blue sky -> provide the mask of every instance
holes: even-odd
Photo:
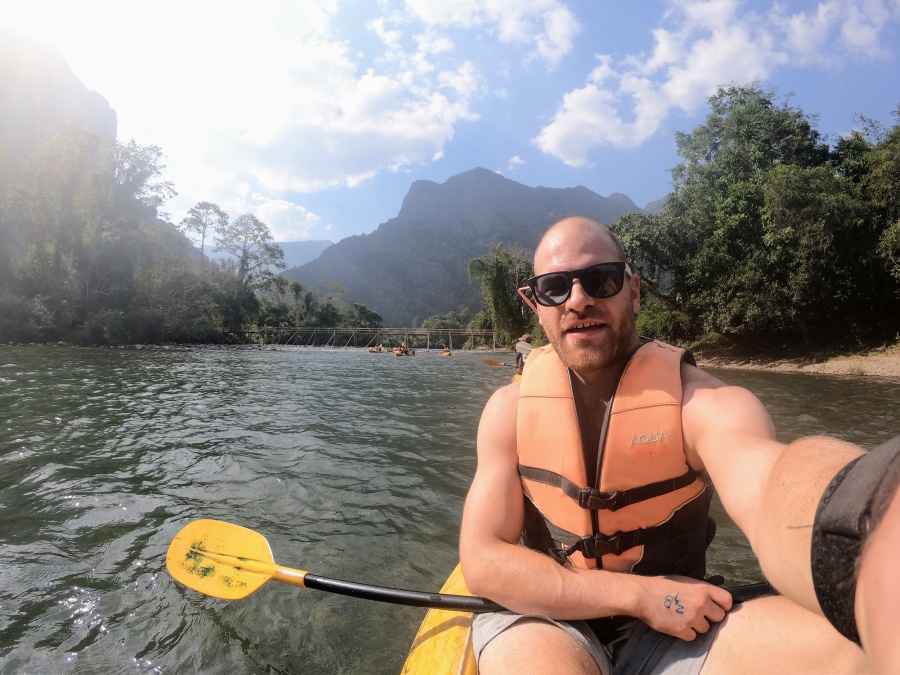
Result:
[[[567,187],[583,185],[600,194],[625,193],[641,206],[664,196],[670,189],[669,170],[678,163],[673,134],[693,129],[707,114],[706,100],[721,84],[759,81],[819,119],[818,129],[829,137],[853,130],[857,113],[891,126],[900,98],[900,0],[751,1],[695,0],[623,2],[619,0],[306,0],[291,2],[132,2],[3,0],[0,19],[56,48],[86,85],[104,95],[118,114],[120,140],[159,146],[165,155],[166,174],[180,194],[165,206],[176,223],[198,201],[214,201],[234,215],[251,211],[271,226],[276,240],[331,239],[368,232],[397,214],[409,185],[416,180],[442,181],[479,165],[530,186]]]

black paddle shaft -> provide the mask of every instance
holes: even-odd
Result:
[[[365,599],[409,606],[462,611],[477,613],[503,611],[505,607],[479,596],[465,596],[396,589],[322,577],[307,573],[304,580],[304,586],[308,588]],[[769,583],[758,583],[749,585],[727,588],[731,592],[735,604],[766,595],[777,594]]]
[[[304,580],[304,586],[311,589],[320,590],[365,599],[409,606],[464,611],[478,613],[501,611],[506,608],[484,598],[475,596],[465,596],[423,592],[382,587],[322,577],[307,573]]]

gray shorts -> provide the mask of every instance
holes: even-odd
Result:
[[[476,614],[472,622],[472,638],[473,648],[477,662],[484,647],[493,639],[516,624],[531,622],[543,622],[553,624],[565,632],[587,651],[597,663],[602,673],[606,675],[611,672],[611,660],[606,647],[602,644],[585,621],[557,621],[543,615],[535,614],[518,614],[508,611]]]
[[[557,621],[541,615],[521,615],[505,611],[501,612],[475,615],[472,624],[472,637],[476,660],[489,641],[518,622],[526,621],[543,621],[558,626],[574,639],[592,655],[603,675],[697,675],[700,671],[721,623],[713,624],[707,633],[700,635],[693,641],[686,641],[679,638],[655,631],[639,620],[626,620],[612,641],[606,644],[602,643],[585,621]]]

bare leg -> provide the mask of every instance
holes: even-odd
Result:
[[[561,672],[567,675],[601,675],[599,668],[589,653],[570,636],[554,625],[542,622],[520,622],[512,626],[494,638],[486,645],[479,658],[478,670],[481,675],[544,675],[548,673]]]
[[[743,603],[728,614],[714,641],[701,673],[724,675],[743,673],[808,673],[818,675],[826,673],[860,673],[868,671],[864,654],[859,647],[842,636],[823,618],[782,597],[767,597]]]

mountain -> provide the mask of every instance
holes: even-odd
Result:
[[[307,241],[277,242],[284,252],[284,258],[287,265],[288,269],[300,266],[310,261],[315,259],[325,250],[334,244],[327,240],[309,240]]]
[[[14,166],[44,141],[63,131],[72,123],[103,137],[116,139],[117,116],[106,99],[96,92],[88,90],[63,59],[56,51],[8,27],[0,26],[0,129],[0,171]]]
[[[667,202],[668,197],[664,197],[649,203],[644,207],[644,211],[649,214],[655,214],[662,213],[665,209]]]
[[[372,233],[345,238],[322,252],[318,258],[283,274],[312,288],[326,289],[329,282],[338,282],[346,288],[350,297],[380,313],[386,326],[397,327],[409,326],[430,316],[466,308],[476,311],[481,307],[480,289],[467,278],[467,263],[473,258],[487,253],[499,243],[532,251],[546,228],[558,219],[572,215],[584,215],[610,224],[628,212],[644,212],[626,195],[615,193],[605,198],[584,187],[566,188],[528,187],[481,167],[452,177],[442,184],[419,180],[412,184],[396,217],[383,223]]]

